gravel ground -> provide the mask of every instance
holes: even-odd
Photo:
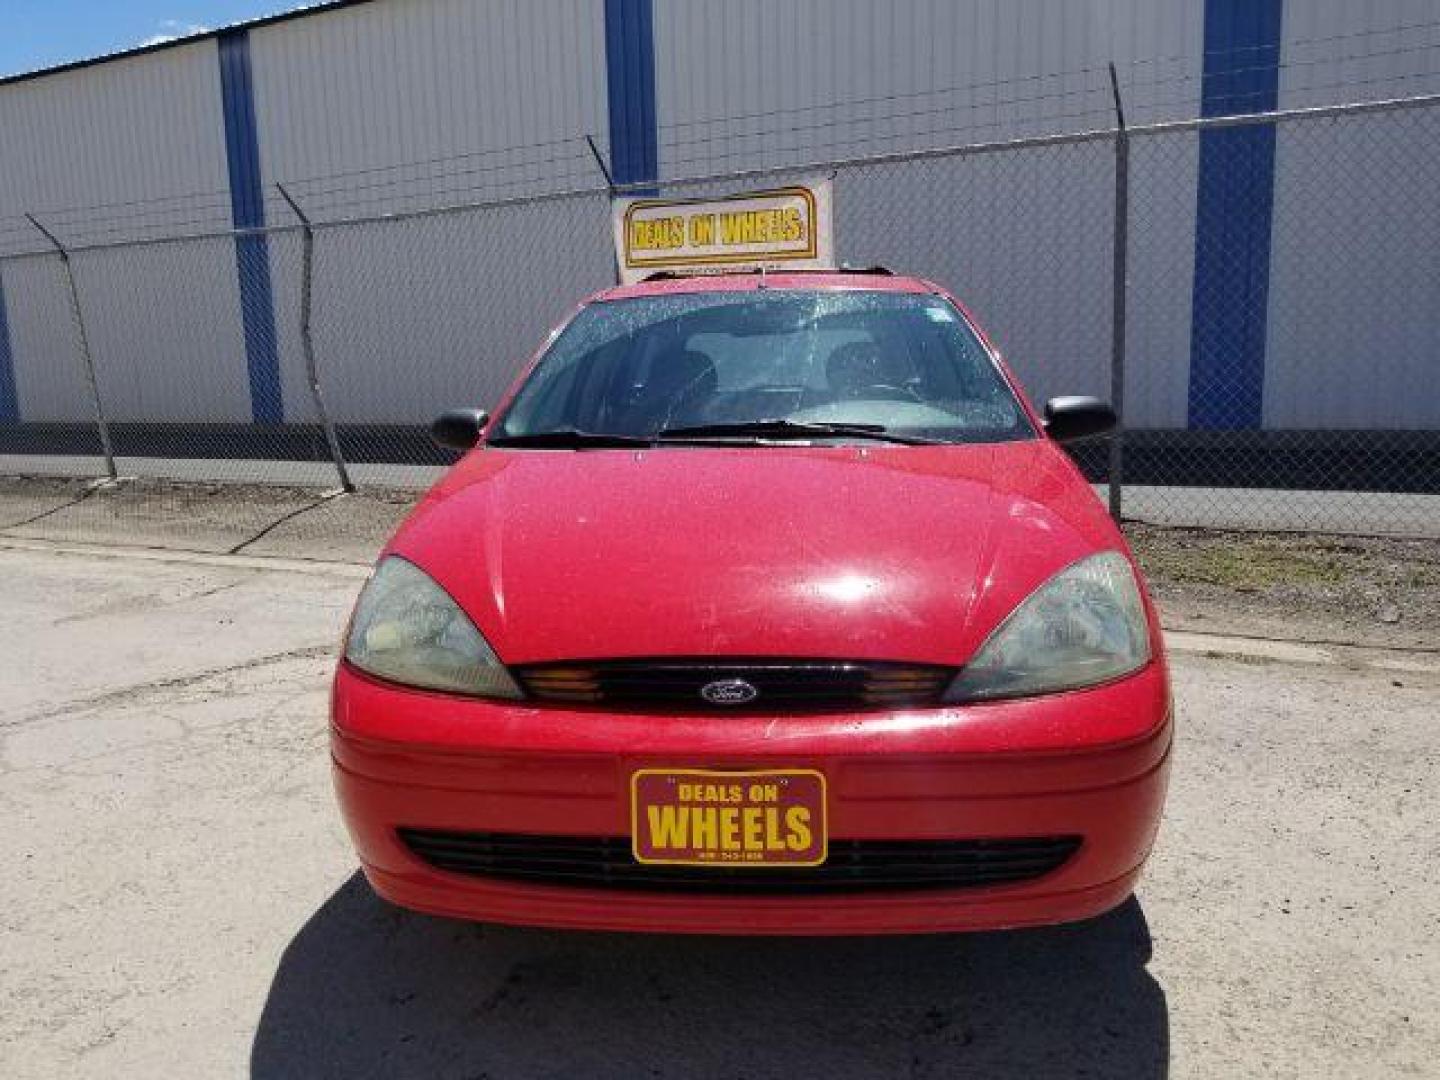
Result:
[[[7,674],[0,687],[0,862],[0,1074],[11,1080],[69,1077],[647,1077],[1380,1077],[1432,1075],[1440,1052],[1440,845],[1440,766],[1433,732],[1440,675],[1362,667],[1245,662],[1185,654],[1174,657],[1180,731],[1169,806],[1158,849],[1136,898],[1112,914],[1079,926],[1017,933],[905,939],[770,940],[657,938],[509,930],[405,914],[376,900],[360,877],[331,800],[325,744],[326,676],[359,572],[320,565],[301,573],[192,562],[0,550]]]

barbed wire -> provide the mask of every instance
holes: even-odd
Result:
[[[667,132],[709,125],[720,125],[755,119],[778,119],[787,116],[974,92],[987,89],[1090,76],[1108,78],[1108,63],[914,90],[758,111],[688,118],[659,125],[659,138],[673,146],[682,141],[664,138]],[[1221,56],[1278,55],[1290,50],[1425,30],[1440,30],[1440,21],[1423,21],[1306,38],[1291,38],[1279,43],[1248,45],[1118,61],[1118,70]],[[283,177],[281,182],[298,185],[399,170],[414,169],[472,159],[569,146],[576,155],[586,152],[583,133],[552,139],[317,174]],[[1273,62],[1212,72],[1209,77],[1224,78],[1249,72],[1293,69],[1304,66],[1361,61],[1440,50],[1440,42],[1355,54]],[[39,206],[32,211],[50,216],[200,198],[229,199],[229,189],[219,188],[70,207]],[[1129,89],[1196,81],[1207,77],[1203,71],[1147,80],[1126,80]],[[1067,89],[1055,93],[998,99],[982,103],[987,107],[1036,102],[1067,97],[1079,91]],[[562,154],[542,160],[563,160]]]
[[[1008,128],[1023,134],[1077,120],[1109,118],[1108,65],[1032,74],[945,87],[672,122],[658,128],[658,144],[667,172],[705,163],[714,165],[738,158],[828,149],[837,157],[858,147],[895,144],[917,139],[948,140]],[[491,148],[281,180],[300,198],[319,202],[327,213],[454,196],[502,195],[526,184],[545,188],[594,177],[599,173],[583,134],[507,147]],[[216,226],[231,217],[232,195],[227,189],[212,189],[33,211],[65,233],[93,240],[151,231]],[[1184,89],[1198,82],[1232,79],[1253,73],[1282,75],[1340,63],[1374,62],[1395,57],[1440,52],[1440,43],[1427,42],[1357,55],[1294,59],[1209,72],[1198,71],[1125,81],[1121,92],[1173,90],[1168,99],[1146,94],[1126,105],[1151,113],[1194,101]],[[1417,79],[1440,79],[1440,72],[1390,72],[1363,79],[1348,78],[1288,85],[1287,92],[1312,97],[1328,90],[1405,84]],[[1285,49],[1440,28],[1438,21],[1284,42]],[[1261,88],[1210,95],[1210,106],[1240,112],[1251,102],[1266,102],[1273,91]],[[1070,83],[1046,92],[999,97],[998,90],[1048,82]],[[267,189],[261,203],[267,221],[290,210]],[[957,124],[928,123],[954,114],[995,113],[994,119]],[[1204,55],[1248,55],[1276,49],[1267,45],[1207,51]],[[1053,102],[1084,100],[1094,94],[1098,99],[1077,109],[1039,109]],[[820,142],[810,136],[846,128],[860,129],[851,137]],[[951,99],[925,107],[874,112],[885,105]],[[31,230],[27,221],[0,231],[0,243]],[[830,116],[807,123],[779,123],[783,118],[829,112]],[[1167,58],[1153,57],[1121,64],[1129,68],[1163,63]],[[873,132],[866,127],[905,125],[910,130]],[[681,133],[708,125],[713,131],[683,137]],[[736,131],[736,125],[759,120],[767,123]]]

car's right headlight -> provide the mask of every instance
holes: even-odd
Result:
[[[948,689],[945,700],[955,702],[997,699],[1076,689],[1112,680],[1143,667],[1151,657],[1147,620],[1134,569],[1119,551],[1109,551],[1086,557],[1062,569],[1032,593],[996,628]]]
[[[523,695],[488,643],[454,600],[424,572],[404,558],[393,556],[383,559],[363,590],[354,613],[345,648],[345,658],[362,671],[408,686],[496,698],[519,698]]]

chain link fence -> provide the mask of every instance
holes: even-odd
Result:
[[[967,303],[1037,401],[1068,392],[1123,398],[1124,431],[1115,445],[1082,448],[1079,462],[1128,517],[1160,524],[1440,536],[1440,404],[1426,392],[1440,356],[1440,100],[1418,100],[1098,131],[660,182],[651,188],[687,198],[833,174],[837,249],[851,265],[880,264],[947,284]],[[607,186],[567,175],[470,206],[423,205],[382,216],[347,218],[307,190],[277,188],[266,229],[69,242],[37,221],[0,227],[0,276],[17,408],[0,412],[0,476],[46,476],[103,515],[108,497],[87,480],[137,476],[159,489],[162,510],[187,514],[204,546],[212,492],[238,484],[267,485],[267,512],[288,498],[304,511],[323,488],[419,489],[450,460],[426,439],[428,420],[448,406],[494,404],[521,366],[577,301],[614,280]]]
[[[602,190],[316,227],[314,342],[342,449],[361,482],[404,483],[428,479],[448,458],[430,444],[425,429],[442,409],[464,405],[494,406],[519,369],[548,332],[581,298],[613,281],[608,194]]]
[[[1440,535],[1440,404],[1425,391],[1440,364],[1440,105],[1426,100],[1379,109],[1317,110],[1273,119],[1158,129],[1132,137],[1125,504],[1128,515],[1163,524]],[[1199,198],[1176,182],[1198,174]]]

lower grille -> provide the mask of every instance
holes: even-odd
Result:
[[[1082,842],[1078,836],[959,840],[831,840],[827,861],[818,867],[700,867],[647,865],[634,861],[628,837],[588,837],[462,832],[400,828],[398,837],[413,854],[434,868],[453,873],[545,885],[634,891],[721,894],[798,894],[981,887],[1019,883],[1036,879],[1062,866]]]
[[[797,659],[657,658],[528,664],[511,668],[531,699],[554,704],[707,712],[786,712],[917,707],[936,704],[956,672],[950,667],[889,662]],[[743,685],[740,693],[720,701],[706,697],[706,688]]]

